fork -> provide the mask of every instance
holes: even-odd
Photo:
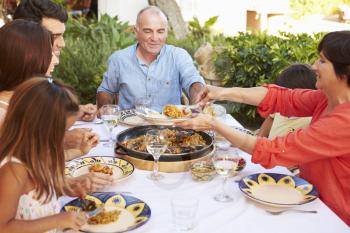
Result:
[[[269,210],[265,210],[266,212],[272,215],[279,215],[285,212],[292,211],[300,213],[310,213],[315,214],[318,212],[315,210],[307,210],[291,209],[287,209],[283,210],[273,211]]]

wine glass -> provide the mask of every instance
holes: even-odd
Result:
[[[112,136],[112,132],[114,127],[118,125],[120,110],[119,106],[117,105],[103,105],[100,110],[100,112],[101,118],[108,129],[109,131],[109,140],[108,142],[103,144],[104,146],[109,147],[114,147],[114,144]]]
[[[146,147],[148,152],[153,156],[154,160],[153,173],[151,173],[148,177],[149,179],[154,180],[159,180],[163,178],[163,176],[162,175],[158,173],[158,162],[161,155],[166,151],[167,147],[167,142],[166,135],[160,130],[153,129],[148,131],[147,132],[145,137]]]
[[[222,186],[222,193],[220,193],[214,196],[214,200],[221,202],[228,202],[233,201],[233,198],[227,194],[226,194],[225,190],[225,186],[228,178],[232,172],[232,171],[236,169],[238,165],[239,159],[238,153],[238,149],[234,147],[234,149],[227,150],[223,150],[217,149],[212,159],[216,172],[224,178]]]

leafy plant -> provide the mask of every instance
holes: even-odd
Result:
[[[212,37],[212,31],[211,27],[217,22],[218,16],[214,16],[205,21],[203,27],[200,23],[197,17],[194,17],[193,20],[188,23],[189,25],[189,29],[194,39],[205,41],[210,41]]]
[[[84,18],[74,19],[70,18],[66,26],[67,28],[65,35],[66,47],[62,52],[60,58],[60,64],[55,68],[54,76],[73,86],[79,95],[81,102],[86,103],[95,101],[96,90],[101,82],[103,74],[106,70],[108,57],[115,51],[127,47],[135,42],[134,36],[132,31],[128,24],[120,22],[117,17],[113,18],[104,14],[98,22],[96,19],[88,20]]]
[[[186,49],[192,56],[199,47],[204,43],[209,42],[214,45],[217,44],[223,44],[225,40],[225,36],[221,34],[215,34],[212,29],[212,26],[217,22],[218,16],[213,16],[204,22],[204,25],[202,26],[197,17],[194,17],[190,22],[189,20],[188,25],[190,32],[188,36],[180,40],[176,39],[174,35],[170,31],[168,38],[167,43]]]

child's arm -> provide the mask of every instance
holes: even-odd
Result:
[[[264,121],[261,126],[256,135],[262,137],[268,137],[274,120],[275,119],[270,116],[272,115],[269,115]]]
[[[23,165],[15,163],[8,163],[0,168],[0,205],[3,209],[0,213],[0,233],[23,232],[21,233],[44,232],[53,229],[58,229],[71,228],[77,230],[86,222],[86,216],[82,213],[72,212],[66,213],[62,213],[38,219],[34,220],[15,220],[19,199],[21,195],[27,192],[28,186],[25,186],[30,182],[27,170]]]

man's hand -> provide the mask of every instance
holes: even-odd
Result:
[[[79,120],[84,121],[88,121],[86,122],[93,121],[95,118],[97,113],[97,109],[96,105],[91,104],[87,104],[85,105],[81,105],[79,106],[80,110]]]
[[[190,88],[190,103],[193,104],[194,104],[198,102],[199,95],[202,91],[204,87],[202,83],[196,82],[192,84]]]
[[[98,109],[99,109],[104,105],[109,104],[113,104],[115,101],[115,104],[118,104],[118,100],[117,96],[112,95],[106,92],[98,92],[96,96],[97,104]]]

